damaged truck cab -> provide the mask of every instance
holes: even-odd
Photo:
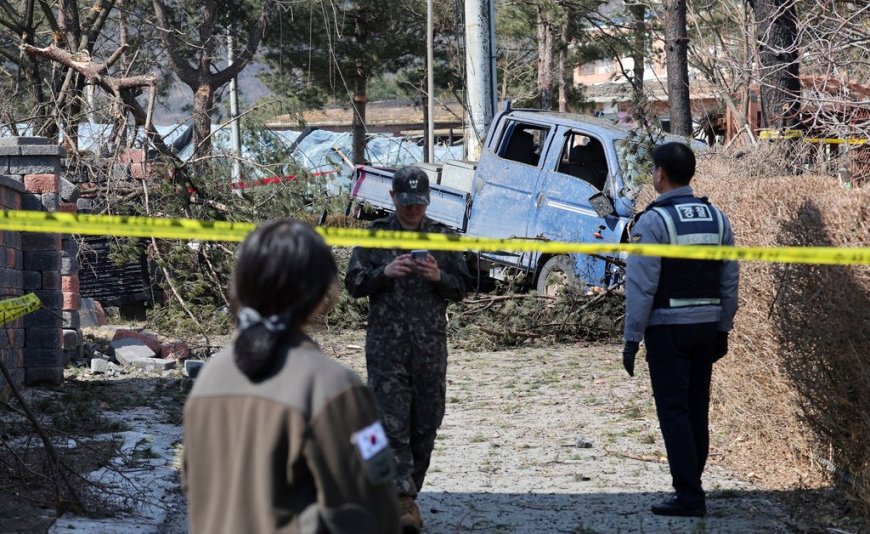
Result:
[[[623,182],[618,161],[615,142],[624,138],[628,133],[603,121],[577,115],[519,110],[500,114],[491,126],[472,184],[473,199],[467,230],[468,235],[502,238],[506,237],[575,242],[619,242],[623,240],[626,226],[633,215],[633,201],[624,195],[630,194]],[[520,269],[532,275],[530,280],[540,293],[552,292],[555,287],[575,278],[594,286],[608,286],[617,283],[621,261],[613,262],[604,257],[580,254],[568,256],[548,256],[537,253],[503,253],[484,256],[493,263],[488,274],[499,279],[504,269]]]
[[[620,243],[626,240],[626,228],[633,215],[636,177],[648,171],[649,159],[633,140],[633,133],[608,121],[580,115],[530,110],[505,110],[492,123],[476,169],[466,177],[437,183],[430,174],[431,199],[428,216],[470,236],[578,242]],[[552,293],[567,282],[576,280],[591,286],[612,287],[621,281],[624,257],[582,254],[549,256],[538,253],[482,253],[471,262],[484,275],[501,280],[510,274],[522,274],[525,281],[540,293]],[[362,166],[357,169],[352,195],[354,204],[391,212],[392,206],[389,196],[391,170]],[[446,177],[449,161],[442,172]]]

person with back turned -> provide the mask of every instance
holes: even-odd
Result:
[[[645,342],[646,356],[660,427],[665,444],[675,495],[667,501],[653,505],[651,510],[655,515],[701,517],[706,515],[705,493],[701,481],[709,449],[708,419],[712,365],[728,351],[728,336],[737,309],[738,267],[736,261],[712,261],[664,258],[632,255],[628,260],[626,279],[626,312],[624,334],[623,366],[632,377],[640,340]],[[695,197],[689,184],[695,172],[695,156],[689,147],[680,143],[669,143],[657,147],[653,153],[653,184],[659,197],[636,217],[630,232],[631,243],[686,245],[733,245],[732,229],[728,218],[705,198]]]
[[[399,532],[398,503],[393,485],[394,459],[372,394],[352,371],[323,354],[305,332],[306,324],[327,310],[337,291],[337,269],[329,248],[308,224],[281,219],[251,231],[242,244],[232,277],[231,302],[238,323],[233,344],[211,358],[198,376],[184,409],[183,482],[187,492],[190,531],[194,533],[346,533],[391,534]]]
[[[471,280],[462,253],[423,250],[413,251],[355,248],[352,254],[345,280],[346,288],[353,297],[369,297],[368,327],[365,346],[368,381],[383,414],[385,427],[397,461],[396,487],[398,491],[402,527],[406,533],[420,532],[422,521],[416,499],[423,485],[439,427],[445,414],[447,357],[446,318],[447,301],[461,301]],[[427,218],[426,211],[430,198],[428,177],[420,168],[404,167],[394,174],[391,195],[396,208],[395,215],[373,222],[372,229],[414,231],[428,233],[451,233],[447,227]]]

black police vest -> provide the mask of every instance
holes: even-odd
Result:
[[[716,305],[720,305],[720,281],[721,261],[679,259],[662,258],[660,279],[657,291],[654,297],[653,308],[674,308]],[[685,195],[654,202],[645,210],[657,213],[663,220],[668,232],[670,244],[681,245],[723,245],[724,224],[721,213],[704,198]]]

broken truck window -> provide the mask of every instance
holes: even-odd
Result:
[[[533,166],[537,166],[541,155],[544,142],[549,132],[549,128],[519,123],[514,123],[506,128],[508,138],[500,155],[502,158]]]
[[[565,142],[561,155],[558,171],[575,177],[585,181],[598,190],[602,190],[608,175],[608,169],[605,151],[601,141],[578,132],[571,132],[565,138]]]

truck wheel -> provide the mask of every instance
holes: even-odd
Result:
[[[574,262],[571,257],[564,255],[550,257],[543,265],[540,270],[536,284],[536,289],[539,295],[557,296],[563,288],[576,281],[576,275],[574,266]]]

